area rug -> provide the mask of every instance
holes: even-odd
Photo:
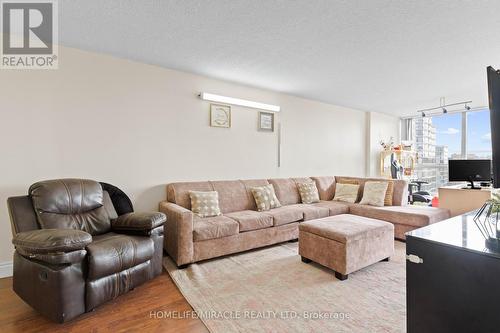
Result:
[[[188,269],[178,270],[170,258],[164,258],[164,266],[184,296],[194,309],[195,313],[205,324],[210,332],[399,332],[406,332],[405,279],[405,243],[395,242],[395,254],[389,262],[380,262],[352,274],[344,281],[337,280],[332,271],[314,263],[302,263],[298,254],[298,243],[286,243],[189,265]]]

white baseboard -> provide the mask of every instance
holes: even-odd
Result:
[[[13,263],[11,262],[4,262],[0,263],[0,278],[2,278],[9,277],[13,275]]]

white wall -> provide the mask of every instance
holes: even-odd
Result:
[[[376,177],[380,176],[380,153],[382,149],[380,142],[381,140],[388,141],[392,136],[395,143],[400,144],[400,118],[384,114],[373,112],[369,112],[367,115],[367,141],[366,145],[367,149],[367,155],[366,164],[367,176]]]
[[[0,264],[12,259],[11,233],[5,201],[10,196],[26,194],[29,185],[38,180],[65,177],[80,177],[109,182],[120,187],[131,196],[137,210],[154,210],[165,197],[165,184],[171,181],[324,175],[345,175],[362,176],[366,174],[367,113],[336,106],[243,86],[176,71],[68,48],[60,47],[60,69],[51,71],[0,71]],[[258,110],[238,107],[232,107],[232,129],[213,128],[209,127],[209,105],[195,96],[203,91],[279,105],[283,108],[276,121],[282,123],[282,168],[277,168],[277,134],[257,132]]]

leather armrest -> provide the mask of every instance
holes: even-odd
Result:
[[[37,254],[51,254],[59,252],[69,252],[86,249],[84,248],[92,242],[92,236],[88,233],[80,230],[66,229],[39,229],[16,234],[13,239],[12,242],[16,248],[19,248],[26,253]]]
[[[20,255],[29,259],[34,260],[41,261],[48,264],[55,265],[73,264],[81,262],[86,256],[87,252],[86,250],[77,250],[70,252],[65,252],[43,253],[32,253],[23,249],[18,247],[16,250]]]
[[[156,228],[162,226],[166,222],[166,218],[165,214],[159,212],[149,213],[141,213],[133,212],[131,213],[123,214],[116,219],[111,222],[111,226],[112,230],[117,231],[144,232],[148,232]]]

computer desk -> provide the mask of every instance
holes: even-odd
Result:
[[[466,185],[464,182],[464,184],[441,187],[438,189],[439,203],[439,207],[449,209],[452,217],[464,214],[473,210],[480,208],[491,196],[491,187],[484,187],[480,189],[463,189]]]

